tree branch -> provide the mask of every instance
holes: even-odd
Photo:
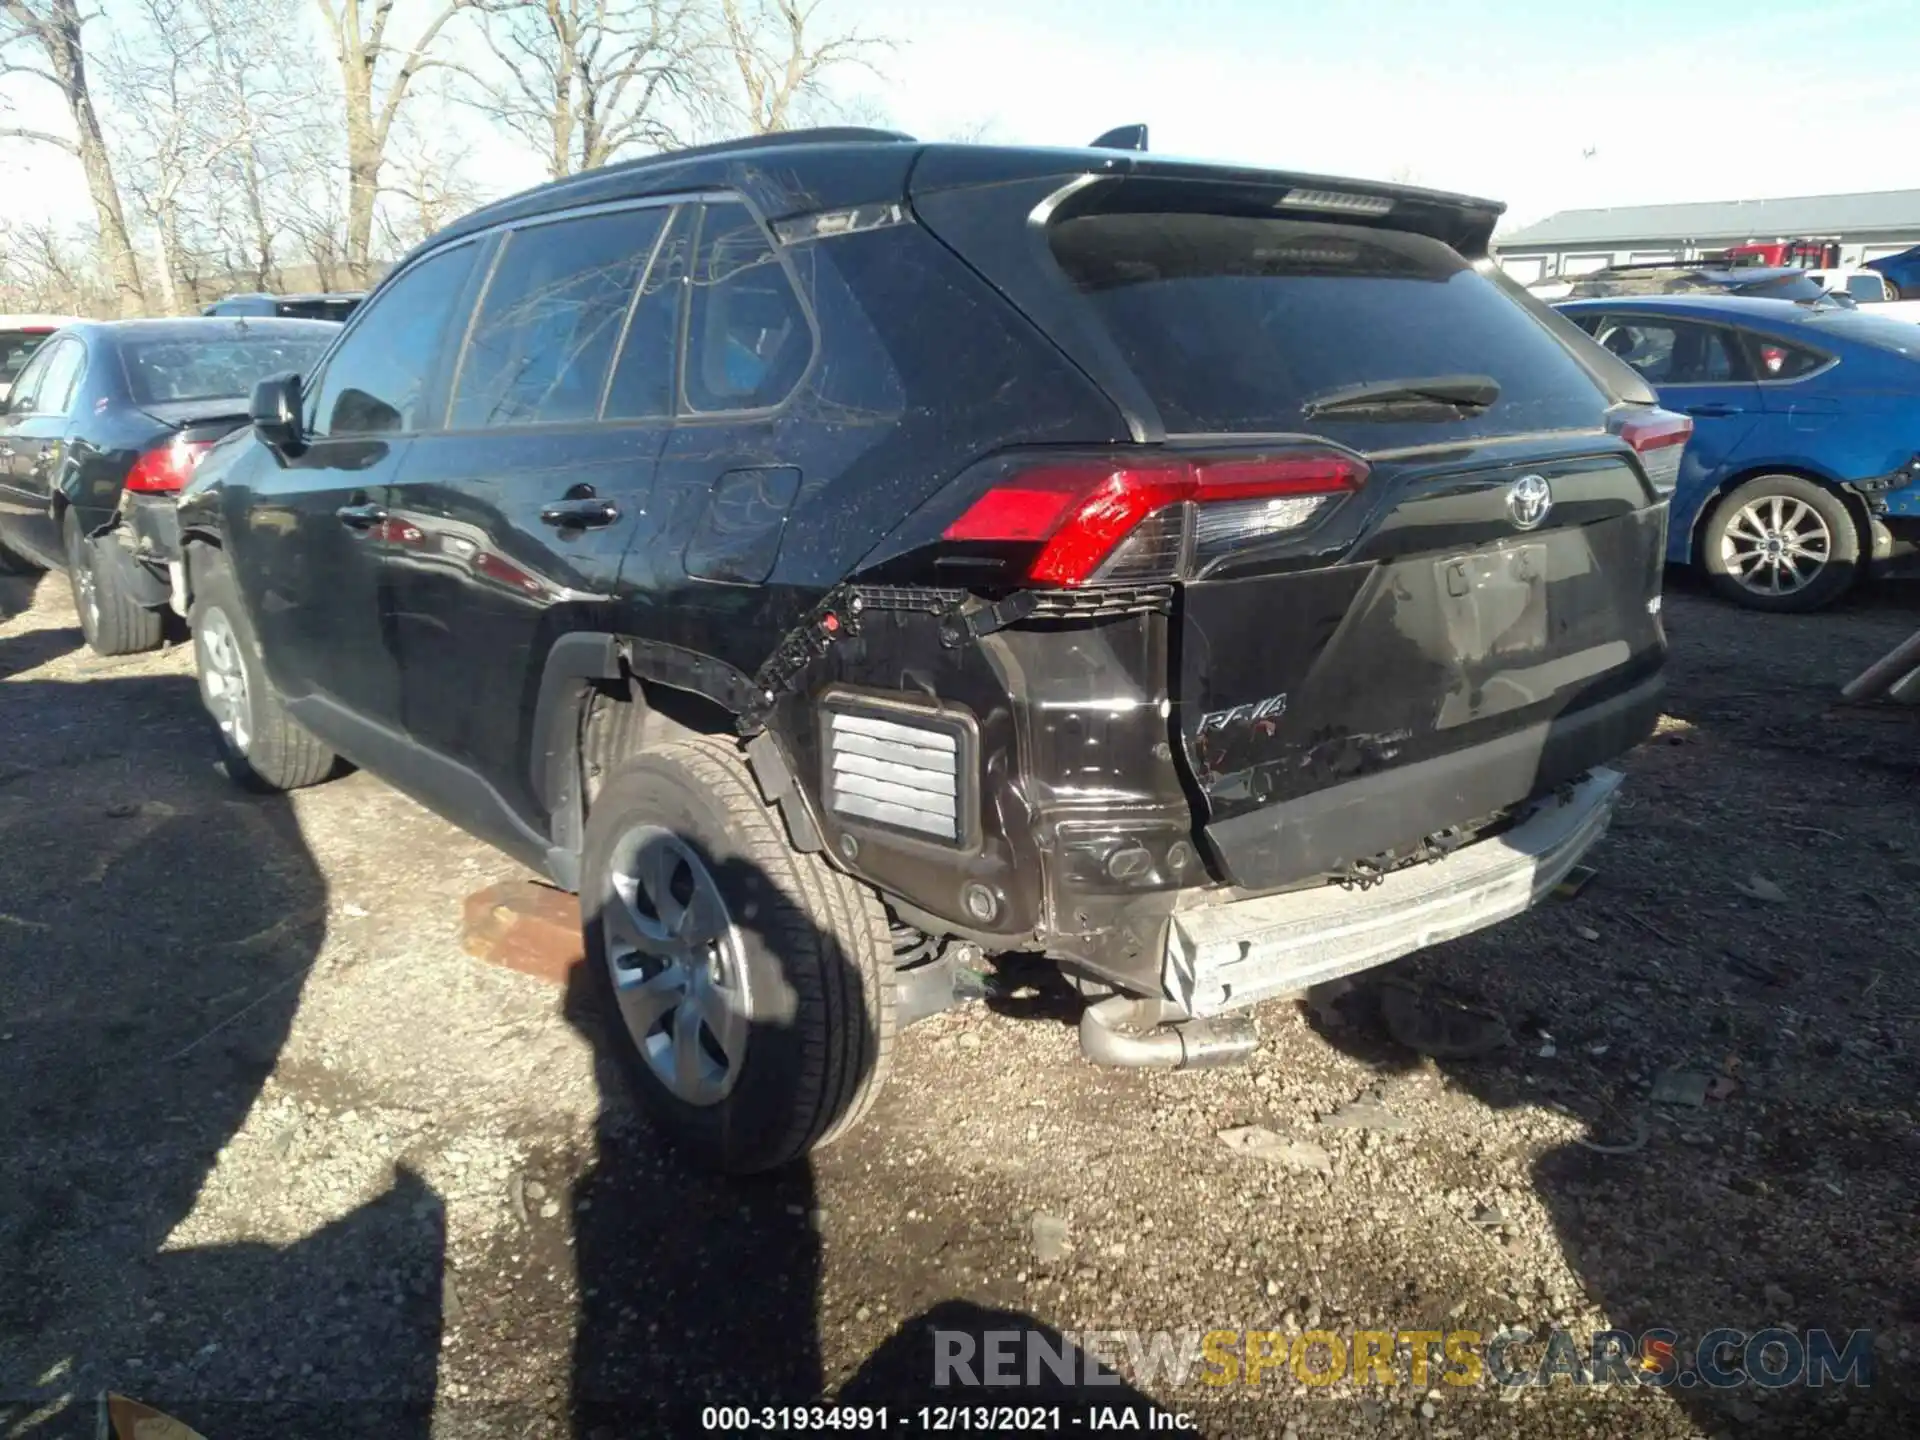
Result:
[[[81,153],[79,145],[73,141],[51,133],[31,129],[15,127],[0,128],[0,138],[15,138],[52,145],[77,158]]]

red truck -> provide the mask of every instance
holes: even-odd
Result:
[[[1837,242],[1802,238],[1768,242],[1753,242],[1727,248],[1718,255],[1729,267],[1792,267],[1804,269],[1827,269],[1837,267],[1840,262],[1840,248]]]

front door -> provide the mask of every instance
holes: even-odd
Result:
[[[389,609],[383,602],[379,561],[390,522],[386,511],[413,437],[433,412],[447,332],[473,272],[478,245],[471,242],[428,256],[389,283],[363,308],[314,376],[303,408],[303,448],[275,463],[253,466],[254,493],[237,507],[245,523],[228,537],[233,562],[241,573],[269,676],[299,718],[350,758],[369,758],[362,736],[366,722],[392,730],[399,725],[399,674]]]
[[[1672,507],[1675,517],[1692,516],[1725,474],[1732,457],[1764,415],[1760,388],[1753,379],[1749,358],[1736,333],[1725,327],[1652,313],[1610,312],[1595,327],[1596,340],[1635,368],[1655,389],[1663,406],[1692,417],[1695,429],[1684,453]],[[1668,559],[1682,563],[1688,558],[1690,529],[1676,522],[1669,531]]]
[[[544,834],[548,818],[531,733],[540,678],[553,641],[572,632],[611,631],[622,556],[649,527],[650,490],[666,427],[687,220],[665,205],[644,205],[521,225],[504,235],[459,361],[443,431],[417,439],[390,510],[386,581],[400,670],[402,717],[410,740],[483,780],[530,828]]]

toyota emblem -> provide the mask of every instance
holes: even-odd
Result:
[[[1515,527],[1523,531],[1536,529],[1545,521],[1552,508],[1553,498],[1549,482],[1540,474],[1528,474],[1517,479],[1508,490],[1506,503],[1509,515]]]

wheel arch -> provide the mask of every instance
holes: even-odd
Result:
[[[1694,511],[1688,538],[1688,562],[1697,568],[1703,565],[1703,548],[1707,524],[1712,514],[1733,491],[1750,481],[1773,475],[1789,476],[1816,484],[1834,494],[1842,503],[1853,520],[1863,559],[1871,555],[1873,542],[1870,516],[1863,499],[1848,489],[1840,477],[1803,462],[1749,464],[1724,479],[1705,495]]]
[[[655,746],[693,739],[724,738],[741,746],[765,799],[781,816],[791,844],[805,854],[824,849],[802,787],[795,784],[784,748],[768,729],[742,739],[740,702],[751,682],[721,662],[706,660],[672,646],[611,633],[577,632],[560,636],[548,651],[534,704],[528,778],[549,817],[549,870],[565,887],[577,890],[586,816],[603,779],[625,758]]]

